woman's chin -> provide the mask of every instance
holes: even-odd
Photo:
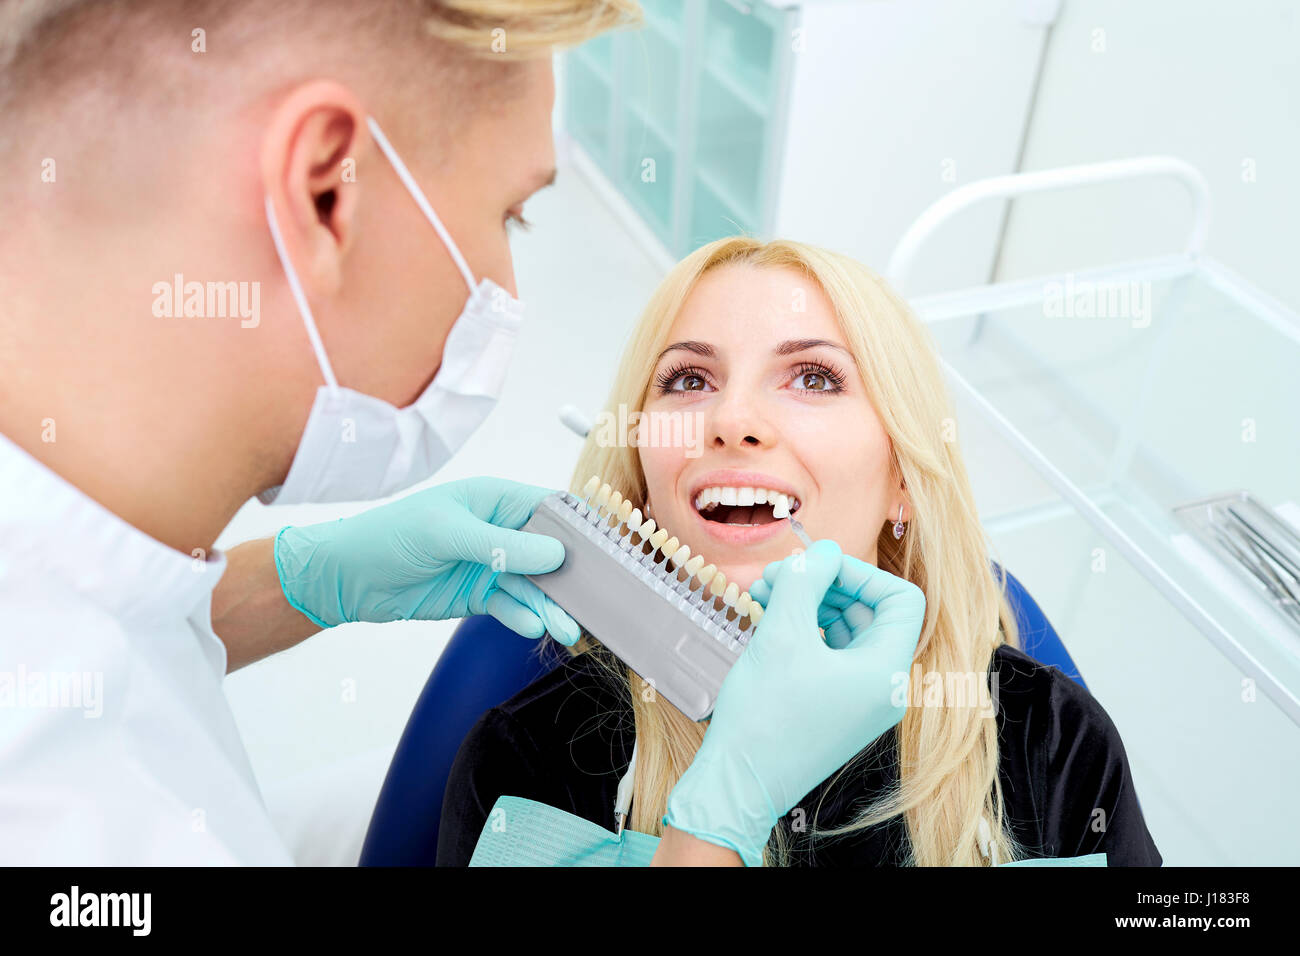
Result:
[[[725,575],[728,582],[735,582],[743,590],[748,590],[754,582],[762,578],[763,572],[768,562],[727,562],[719,565],[719,570]]]

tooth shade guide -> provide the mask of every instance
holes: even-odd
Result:
[[[648,518],[617,490],[593,475],[584,486],[581,496],[582,501],[597,512],[597,522],[604,525],[644,557],[651,557],[651,563],[669,580],[685,586],[707,612],[722,616],[742,631],[748,631],[755,625],[754,616],[761,618],[762,608],[717,570],[716,565],[705,565],[703,555],[694,554],[677,538]],[[793,499],[782,494],[769,494],[767,489],[743,486],[708,489],[697,495],[704,509],[772,504],[777,512],[783,504],[788,505]],[[751,606],[756,614],[748,613]]]

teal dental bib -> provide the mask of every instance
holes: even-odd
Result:
[[[547,867],[588,866],[647,867],[659,844],[659,838],[625,828],[620,835],[578,816],[540,802],[513,796],[501,796],[496,802],[488,817],[469,864],[473,867],[494,866],[524,866]],[[1094,853],[1078,857],[1029,859],[998,865],[1003,866],[1079,866],[1106,867],[1106,853]]]

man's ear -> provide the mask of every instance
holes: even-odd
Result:
[[[334,81],[311,81],[292,90],[274,109],[264,131],[261,146],[262,187],[273,206],[287,252],[307,293],[332,294],[341,284],[343,259],[351,243],[360,188],[357,168],[374,148],[360,101],[350,90]]]

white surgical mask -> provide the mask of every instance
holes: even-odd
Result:
[[[266,213],[273,241],[326,383],[320,387],[284,484],[262,491],[258,497],[265,504],[370,500],[391,495],[433,475],[487,417],[501,394],[523,311],[523,304],[487,277],[476,284],[467,263],[420,188],[372,117],[367,122],[377,144],[442,240],[470,289],[469,299],[447,335],[440,368],[430,384],[411,406],[400,409],[378,398],[338,385],[294,267],[286,252],[270,198],[265,199]]]

